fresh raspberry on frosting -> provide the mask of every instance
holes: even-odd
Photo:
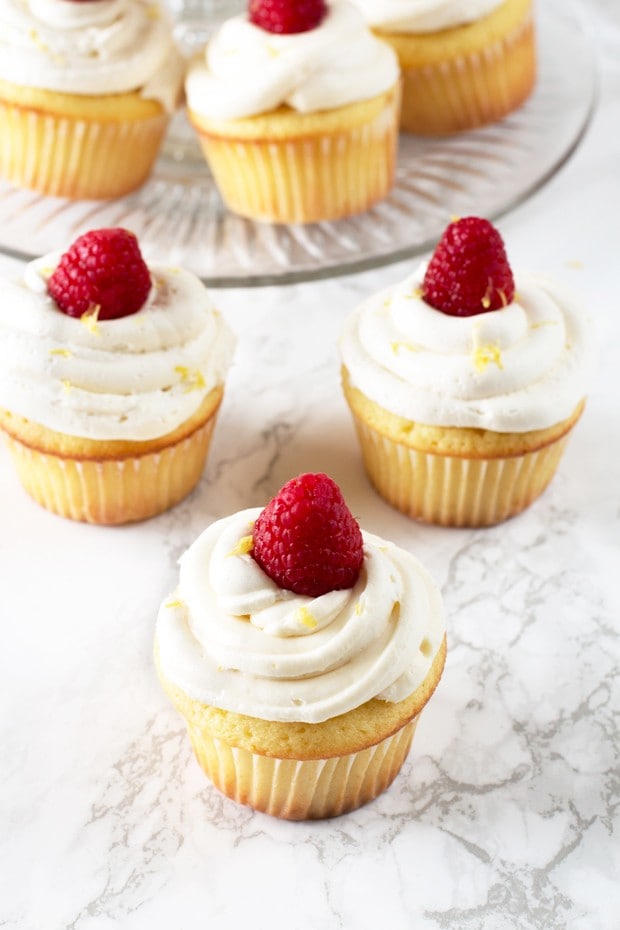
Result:
[[[294,34],[308,31],[318,26],[326,15],[327,7],[324,0],[250,0],[249,7],[249,18],[253,24],[271,33],[286,34]]]
[[[289,481],[262,511],[254,525],[252,555],[265,572],[281,587],[299,594],[317,597],[332,590],[352,588],[356,581],[363,561],[363,545],[360,527],[348,508],[336,483],[328,475],[307,473]]]
[[[498,231],[489,221],[476,217],[468,217],[453,222],[447,227],[430,261],[424,278],[422,295],[426,303],[446,314],[456,316],[469,316],[502,308],[512,302],[515,290],[512,272],[507,258],[503,241]]]
[[[72,317],[80,317],[87,313],[96,313],[99,320],[108,320],[127,316],[137,312],[144,304],[151,288],[151,280],[148,268],[142,257],[135,234],[120,228],[105,228],[91,231],[79,237],[63,255],[48,282],[48,292],[63,312]]]

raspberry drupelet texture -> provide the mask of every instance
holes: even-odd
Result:
[[[91,231],[79,237],[63,255],[48,282],[48,292],[62,311],[71,317],[79,317],[95,311],[99,320],[108,320],[127,316],[137,312],[144,304],[151,288],[150,274],[134,234],[122,228],[105,228]]]
[[[327,7],[324,0],[250,0],[249,7],[249,18],[253,24],[271,33],[286,34],[293,34],[308,31],[318,26],[326,15]]]
[[[467,217],[451,223],[445,231],[430,261],[424,278],[422,295],[426,303],[446,314],[457,316],[469,316],[502,308],[512,302],[515,290],[512,272],[507,258],[503,241],[498,231],[488,220],[475,217]]]
[[[351,588],[357,580],[363,561],[363,543],[360,527],[348,508],[336,483],[328,475],[307,473],[291,480],[281,489],[260,514],[254,525],[252,555],[265,572],[283,588],[299,594],[317,597],[333,590]]]

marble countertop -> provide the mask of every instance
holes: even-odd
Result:
[[[378,498],[366,480],[339,382],[336,341],[344,318],[363,296],[405,276],[411,262],[334,280],[275,288],[218,291],[216,301],[238,336],[238,349],[205,475],[192,496],[166,515],[135,526],[105,529],[66,522],[35,506],[20,488],[5,449],[0,450],[0,547],[1,609],[0,926],[18,930],[179,930],[239,928],[243,923],[270,930],[412,930],[616,930],[620,929],[619,711],[620,426],[618,414],[620,319],[617,306],[620,134],[620,20],[613,0],[597,5],[601,98],[593,124],[575,155],[542,190],[499,222],[514,267],[548,272],[581,292],[597,322],[602,350],[588,405],[550,489],[526,513],[500,526],[483,530],[448,530],[414,524]],[[332,821],[293,824],[272,819],[226,800],[208,783],[193,758],[183,724],[158,686],[150,654],[158,603],[175,583],[177,558],[208,522],[231,511],[264,503],[290,476],[306,470],[325,470],[337,480],[361,525],[414,551],[439,580],[447,608],[449,652],[445,675],[421,720],[409,759],[392,787],[368,807]],[[1,273],[16,271],[20,263],[2,258]]]

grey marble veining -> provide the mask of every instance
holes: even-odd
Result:
[[[204,477],[190,498],[168,513],[138,526],[113,529],[73,525],[39,509],[21,492],[4,447],[0,451],[0,552],[3,700],[0,721],[0,926],[16,930],[196,930],[200,928],[282,930],[620,930],[619,753],[620,560],[620,424],[617,410],[620,331],[616,306],[618,119],[620,115],[619,29],[612,22],[601,33],[602,99],[593,127],[573,159],[543,190],[500,223],[516,266],[548,271],[584,293],[600,330],[601,358],[588,405],[549,491],[522,516],[486,531],[448,530],[414,524],[379,500],[364,477],[353,429],[339,387],[337,339],[344,317],[364,295],[404,276],[408,263],[333,281],[278,288],[220,291],[215,299],[238,336],[238,347]],[[449,652],[443,680],[421,719],[410,756],[392,787],[368,807],[332,821],[294,824],[274,820],[226,800],[206,781],[192,755],[184,727],[156,682],[151,653],[156,609],[176,582],[178,557],[208,522],[236,509],[262,504],[288,477],[303,470],[326,470],[334,476],[362,525],[413,550],[439,579],[447,608]],[[597,16],[615,15],[615,7],[598,0]]]

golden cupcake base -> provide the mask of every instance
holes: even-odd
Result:
[[[542,494],[555,474],[572,430],[583,410],[584,402],[580,403],[570,417],[552,427],[523,433],[495,433],[489,430],[430,426],[407,421],[388,412],[352,388],[346,370],[343,374],[344,393],[352,413],[366,471],[376,490],[390,504],[413,519],[437,525],[463,527],[480,527],[494,525],[520,513]]]
[[[190,119],[197,131],[203,150],[223,199],[231,211],[249,218],[278,223],[305,223],[337,219],[364,211],[386,196],[393,185],[397,152],[400,90],[399,86],[370,100],[319,113],[299,114],[285,107],[268,114],[239,120],[213,121],[191,112]]]
[[[24,489],[41,506],[65,518],[101,525],[117,525],[146,519],[172,507],[192,491],[202,475],[223,391],[219,387],[209,394],[197,414],[171,434],[158,440],[139,442],[80,440],[76,437],[67,437],[0,411],[0,425],[5,431],[11,456]]]
[[[0,81],[0,175],[16,186],[37,190],[44,194],[79,199],[105,199],[123,196],[143,184],[150,173],[168,125],[169,117],[158,102],[142,100],[136,92],[98,97],[71,95],[18,87]]]
[[[162,671],[157,642],[155,646],[155,662],[163,688],[185,720],[196,759],[211,782],[229,798],[275,817],[291,820],[322,819],[341,815],[373,800],[386,790],[398,774],[408,754],[420,715],[438,684],[446,659],[445,637],[425,679],[415,692],[403,701],[394,704],[374,699],[350,712],[317,724],[271,722],[222,710],[194,701],[184,691],[167,680]]]
[[[505,0],[496,10],[476,22],[428,34],[393,34],[377,32],[397,53],[403,74],[403,96],[400,127],[406,131],[423,135],[438,136],[475,128],[500,120],[523,104],[533,90],[536,78],[536,54],[534,25],[531,0]]]

